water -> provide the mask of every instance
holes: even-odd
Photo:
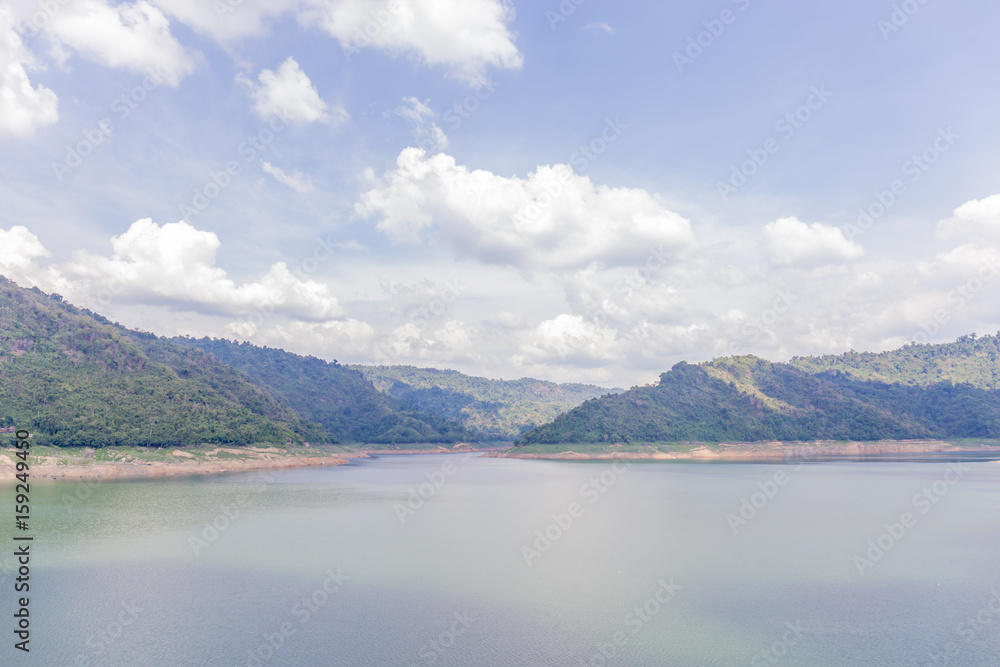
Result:
[[[265,665],[434,666],[611,665],[1000,665],[1000,463],[947,461],[827,462],[798,465],[646,462],[623,463],[507,460],[463,455],[384,456],[346,466],[273,472],[266,481],[252,474],[101,483],[52,482],[32,485],[31,655],[13,651],[10,629],[0,649],[0,665]],[[11,626],[13,581],[9,569],[0,585],[3,616]],[[408,508],[412,488],[431,497]],[[1,507],[11,508],[11,489],[4,488]],[[0,535],[7,554],[11,534]]]

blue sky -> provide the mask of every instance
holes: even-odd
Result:
[[[0,3],[0,152],[0,274],[65,296],[125,324],[162,334],[231,337],[343,361],[445,367],[493,377],[529,376],[623,386],[649,382],[676,362],[745,352],[772,358],[899,346],[1000,330],[996,274],[1000,269],[1000,134],[997,129],[1000,7],[988,2],[598,2],[505,3],[498,0],[249,0],[53,1]]]

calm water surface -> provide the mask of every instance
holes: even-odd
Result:
[[[44,665],[303,665],[389,666],[770,665],[1000,665],[1000,462],[827,462],[802,465],[638,462],[631,463],[504,460],[464,455],[384,456],[341,467],[249,474],[126,482],[33,484],[34,535],[31,579],[32,651],[27,659],[11,650],[10,629],[0,653],[0,663]],[[0,573],[4,616],[11,626],[13,560],[7,555]],[[11,505],[10,488],[0,490],[4,508]]]

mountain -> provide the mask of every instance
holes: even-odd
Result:
[[[318,424],[341,441],[377,443],[412,443],[416,442],[449,443],[477,438],[461,426],[429,411],[422,412],[374,389],[372,383],[356,370],[338,363],[293,354],[282,350],[217,339],[170,338],[172,343],[205,351],[241,373],[251,382],[289,406],[300,416]]]
[[[813,357],[794,357],[788,364],[806,372],[841,371],[856,379],[924,386],[941,382],[967,383],[977,388],[996,390],[1000,385],[1000,331],[998,335],[978,337],[974,334],[963,336],[948,344],[922,345],[910,344],[896,350],[880,353],[850,351],[844,354]]]
[[[36,288],[26,290],[0,276],[0,423],[30,429],[42,444],[71,445],[168,445],[172,444],[277,442],[315,436],[318,428],[303,421],[294,412],[226,366],[202,352],[166,344],[150,335],[129,331],[92,312],[73,307],[57,295],[47,295]]]
[[[924,438],[1000,438],[1000,393],[992,389],[998,372],[997,355],[999,337],[964,337],[948,345],[910,345],[890,353],[864,355],[853,352],[838,356],[797,358],[790,363],[774,363],[752,356],[731,357],[695,365],[682,362],[661,375],[659,383],[591,400],[545,425],[524,433],[519,444],[598,442],[717,442],[785,440],[866,440]]]
[[[454,370],[442,370],[409,366],[369,366],[355,365],[350,367],[364,375],[378,390],[417,409],[452,420],[487,437],[512,440],[525,431],[552,420],[560,414],[577,406],[586,400],[619,390],[584,384],[561,384],[528,378],[513,380],[498,380],[466,375]]]
[[[286,441],[399,443],[456,441],[466,439],[466,430],[435,416],[421,414],[376,391],[360,374],[333,363],[280,351],[224,341],[168,339],[124,328],[93,312],[70,305],[58,295],[20,287],[0,275],[0,425],[30,429],[40,444],[105,446],[110,445],[168,446],[201,443],[235,444],[282,443]]]

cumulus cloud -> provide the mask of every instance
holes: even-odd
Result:
[[[154,4],[167,14],[201,33],[206,34],[221,42],[228,42],[241,38],[259,36],[266,33],[268,20],[301,6],[301,0],[223,0],[210,2],[203,0],[151,0]]]
[[[321,98],[310,80],[293,57],[288,57],[276,71],[264,69],[258,75],[259,85],[254,84],[241,75],[237,79],[251,87],[251,95],[255,101],[254,110],[263,120],[278,116],[288,121],[305,124],[315,122],[339,123],[346,118],[346,113],[340,105],[332,109]]]
[[[394,109],[397,115],[410,121],[413,125],[414,136],[420,143],[420,147],[430,150],[444,150],[448,144],[448,138],[440,127],[431,120],[436,114],[429,106],[429,100],[422,102],[417,97],[405,97],[401,106]]]
[[[23,226],[14,226],[8,230],[0,229],[0,270],[11,272],[27,268],[36,258],[50,256],[49,252],[42,244],[36,235]]]
[[[56,55],[65,54],[64,46],[70,47],[88,59],[112,67],[126,68],[138,72],[158,72],[158,79],[176,87],[182,78],[194,70],[194,61],[171,33],[168,20],[162,11],[145,0],[139,0],[135,3],[110,4],[101,0],[80,0],[65,5],[54,14],[45,29],[57,46]]]
[[[978,200],[971,200],[955,209],[952,218],[937,222],[937,235],[940,240],[958,236],[973,236],[995,241],[1000,241],[1000,193]]]
[[[563,313],[551,319],[543,321],[530,331],[521,344],[522,354],[515,357],[522,365],[526,359],[537,363],[568,363],[582,367],[591,367],[606,364],[618,357],[621,351],[616,340],[616,330],[585,320],[582,316]]]
[[[126,232],[111,239],[113,256],[106,257],[83,251],[77,253],[60,269],[75,291],[100,299],[102,294],[121,300],[162,305],[212,314],[280,313],[309,320],[321,321],[343,316],[343,310],[327,286],[312,280],[302,280],[292,274],[284,262],[277,262],[257,280],[239,284],[228,277],[225,270],[216,265],[216,253],[221,244],[215,233],[200,231],[183,221],[160,226],[148,218],[135,221]]]
[[[995,247],[979,243],[967,243],[937,254],[931,261],[919,263],[917,267],[917,275],[929,284],[938,284],[942,285],[967,278],[970,274],[974,275],[978,269],[985,267],[995,273],[1000,271],[1000,251]]]
[[[369,324],[352,318],[319,322],[295,321],[275,324],[271,326],[260,326],[255,319],[249,319],[231,323],[227,327],[227,334],[243,340],[250,340],[256,344],[277,347],[300,354],[309,354],[324,358],[344,358],[345,356],[364,357],[370,352],[375,331]]]
[[[277,181],[291,188],[297,192],[301,193],[315,189],[313,182],[304,174],[300,171],[296,170],[289,174],[277,167],[266,161],[262,161],[262,167],[265,172],[272,175]]]
[[[286,14],[294,15],[302,25],[321,29],[338,41],[348,61],[367,48],[407,55],[428,65],[444,67],[451,75],[471,81],[482,80],[486,67],[519,68],[524,60],[514,44],[514,36],[508,26],[515,14],[509,0],[243,0],[239,2],[194,0],[150,0],[160,11],[226,45],[239,39],[266,34],[268,22]]]
[[[513,6],[504,0],[310,0],[300,18],[301,22],[317,25],[338,40],[348,59],[369,46],[410,56],[428,65],[444,67],[452,75],[473,83],[482,82],[487,66],[518,69],[524,60],[514,43],[514,36],[508,27],[514,16]]]
[[[37,128],[56,123],[58,119],[58,100],[55,92],[40,84],[33,87],[28,76],[28,70],[41,69],[41,65],[27,49],[15,27],[15,18],[12,8],[0,4],[0,138],[11,137],[31,137]]]
[[[457,320],[449,320],[424,335],[424,323],[408,322],[394,328],[386,335],[377,337],[368,355],[370,359],[376,363],[385,365],[407,363],[432,364],[474,360],[479,357],[475,343],[478,333],[476,328]]]
[[[424,150],[409,147],[400,153],[395,167],[378,180],[369,172],[374,187],[362,195],[354,210],[363,218],[377,218],[377,228],[395,241],[418,243],[433,236],[450,244],[459,256],[474,258],[485,263],[506,264],[525,269],[556,269],[579,268],[596,262],[611,265],[633,264],[653,249],[663,261],[696,244],[689,221],[664,207],[656,197],[641,189],[595,186],[588,177],[576,174],[569,165],[540,166],[525,178],[500,176],[484,170],[471,170],[444,153],[429,157]]]
[[[793,216],[779,219],[769,223],[764,228],[764,241],[770,260],[776,264],[817,266],[848,261],[860,258],[864,253],[863,248],[858,244],[847,239],[841,229],[817,223],[808,225]]]
[[[523,314],[517,314],[504,310],[500,310],[497,314],[495,318],[486,321],[485,324],[489,325],[491,329],[514,330],[523,329],[526,325],[526,319]]]

